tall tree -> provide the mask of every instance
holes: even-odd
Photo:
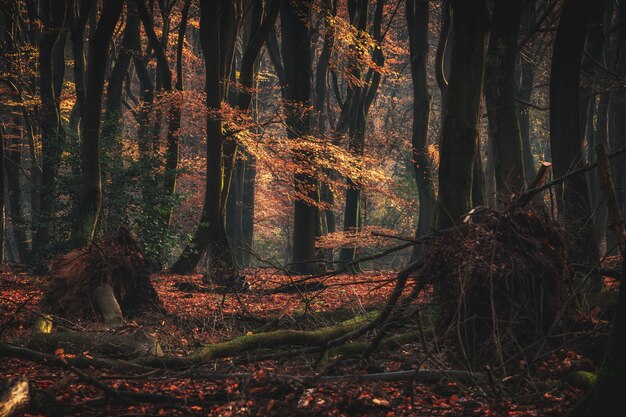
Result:
[[[515,99],[516,91],[516,67],[518,34],[522,15],[523,0],[495,0],[493,11],[492,25],[487,54],[485,74],[485,92],[489,123],[489,127],[494,154],[496,191],[502,197],[506,197],[512,194],[517,194],[523,189],[525,181],[522,142]]]
[[[282,55],[286,81],[285,92],[285,108],[287,115],[287,132],[290,140],[299,140],[310,133],[310,112],[308,108],[310,104],[311,80],[311,51],[308,21],[310,14],[310,6],[305,2],[299,2],[289,0],[282,2],[281,13],[282,45]],[[294,178],[294,184],[296,191],[299,196],[295,198],[294,208],[293,247],[291,269],[297,273],[306,274],[314,273],[317,269],[315,245],[317,211],[314,202],[319,200],[317,178],[308,170],[303,168],[302,172],[296,174]],[[302,151],[294,162],[304,165],[311,156]]]
[[[200,3],[200,33],[206,73],[205,82],[206,102],[208,110],[206,125],[207,142],[206,151],[206,177],[204,202],[199,223],[191,242],[185,249],[177,261],[172,265],[171,270],[176,273],[190,273],[194,271],[206,251],[210,265],[209,278],[227,283],[235,275],[236,269],[225,231],[223,215],[220,202],[220,197],[223,185],[223,147],[224,139],[222,129],[222,118],[220,113],[223,90],[221,86],[222,65],[221,60],[221,33],[220,2],[203,0]]]
[[[81,155],[82,178],[81,197],[79,204],[79,215],[75,239],[77,244],[83,244],[92,240],[95,234],[99,219],[102,201],[102,186],[100,164],[100,136],[102,101],[103,92],[110,45],[114,31],[122,12],[123,6],[123,0],[112,0],[105,3],[97,28],[89,42],[89,56],[84,114],[81,120],[81,132],[82,136]]]
[[[584,0],[566,0],[563,7],[554,45],[551,68],[550,85],[550,141],[554,175],[559,177],[574,169],[581,167],[584,163],[584,155],[582,149],[582,138],[580,122],[580,83],[581,63],[588,24],[591,13],[591,2]],[[591,269],[597,265],[598,257],[597,247],[595,243],[591,218],[591,210],[586,177],[580,174],[563,182],[562,192],[557,193],[557,205],[560,217],[566,229],[573,239],[572,256],[583,265]]]
[[[58,3],[51,0],[43,0],[41,3],[39,16],[44,26],[40,39],[39,50],[39,84],[41,100],[40,124],[41,128],[41,164],[42,170],[40,190],[39,214],[36,223],[37,230],[34,239],[34,250],[39,254],[46,250],[50,240],[51,222],[54,212],[56,193],[57,173],[61,155],[64,132],[61,124],[59,102],[56,96],[55,80],[60,79],[54,76],[63,70],[55,66],[64,63],[54,59],[54,49],[65,25],[66,6],[65,2]]]
[[[439,182],[439,204],[437,214],[437,227],[441,229],[457,224],[461,216],[469,211],[472,206],[471,196],[474,161],[477,149],[478,126],[480,102],[482,89],[485,57],[485,49],[488,31],[488,0],[451,0],[452,15],[454,38],[450,76],[444,100],[444,112],[440,153]]]
[[[349,141],[348,146],[350,152],[357,157],[363,156],[364,151],[366,123],[369,109],[377,93],[381,78],[380,72],[371,67],[367,72],[359,59],[368,46],[355,44],[351,51],[352,56],[348,63],[349,76],[353,81],[349,81],[348,92],[342,111],[347,120]],[[344,213],[344,231],[358,232],[361,227],[361,208],[362,186],[357,180],[348,177]],[[362,42],[367,29],[368,22],[369,0],[352,0],[347,3],[352,25],[358,30],[357,42]],[[378,67],[382,67],[384,63],[383,49],[379,46],[382,41],[382,23],[384,4],[384,0],[377,0],[371,27],[372,38],[376,43],[376,47],[371,51],[372,59]],[[356,255],[356,247],[344,247],[340,252],[340,260],[345,263],[354,260]]]
[[[407,0],[406,7],[406,16],[409,35],[409,55],[413,88],[413,99],[412,152],[412,159],[419,197],[419,214],[416,237],[427,234],[432,226],[435,206],[435,194],[431,169],[431,163],[428,157],[428,138],[431,96],[428,88],[427,67],[429,46],[428,42],[429,4],[428,0]],[[413,258],[417,258],[421,251],[421,245],[414,245]]]
[[[535,78],[536,64],[530,59],[522,54],[518,54],[520,77],[521,79],[518,91],[517,98],[519,102],[517,105],[521,139],[524,162],[524,172],[527,184],[531,182],[535,176],[535,167],[534,158],[531,145],[531,133],[530,106],[527,105],[531,102],[533,90],[533,85]],[[527,2],[526,10],[523,12],[521,26],[522,36],[528,36],[533,29],[536,18],[536,0],[531,0]]]

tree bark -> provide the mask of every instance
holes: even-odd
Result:
[[[82,182],[77,229],[75,240],[78,245],[83,245],[94,238],[99,219],[102,200],[102,187],[100,165],[100,135],[102,100],[106,70],[109,52],[109,46],[112,39],[113,33],[121,14],[124,3],[120,0],[113,0],[106,3],[96,30],[90,41],[86,96],[85,103],[85,114],[81,121],[82,143],[81,147],[82,163]]]
[[[511,194],[519,194],[524,187],[525,181],[522,142],[515,99],[516,89],[515,71],[517,54],[517,43],[522,13],[522,0],[496,0],[494,5],[491,32],[489,40],[485,72],[485,92],[489,123],[489,131],[492,138],[495,167],[496,190],[498,195],[509,202]]]
[[[221,46],[220,11],[219,2],[204,0],[200,3],[200,24],[202,48],[204,57],[206,77],[205,81],[206,101],[208,109],[207,122],[207,138],[206,159],[207,165],[204,202],[199,225],[190,244],[186,247],[181,255],[171,268],[173,273],[192,273],[207,250],[210,264],[209,277],[224,283],[230,280],[236,275],[236,269],[225,231],[223,215],[220,200],[223,184],[223,161],[222,154],[224,138],[222,132],[222,122],[220,112],[222,100],[220,50]]]
[[[555,177],[559,177],[574,169],[579,168],[585,163],[582,149],[580,125],[580,75],[584,44],[591,11],[591,2],[584,0],[566,0],[563,6],[561,17],[554,44],[550,81],[550,144]],[[591,270],[597,265],[598,253],[594,238],[590,204],[586,176],[580,175],[564,181],[562,191],[557,194],[557,207],[566,231],[573,237],[572,258]]]
[[[40,122],[41,128],[41,168],[42,172],[39,193],[40,198],[38,215],[35,221],[37,227],[33,247],[38,256],[44,256],[50,243],[51,233],[51,224],[55,208],[57,173],[62,150],[63,130],[61,125],[59,103],[55,94],[54,74],[57,70],[54,66],[54,56],[53,51],[65,23],[65,1],[58,4],[50,0],[42,0],[41,5],[41,11],[40,16],[44,25],[39,46],[39,82],[41,101]]]
[[[425,0],[407,0],[406,9],[407,26],[409,31],[409,55],[413,88],[413,97],[412,160],[419,199],[419,214],[416,232],[416,239],[430,232],[433,224],[435,205],[435,193],[433,183],[431,162],[428,156],[428,139],[431,96],[429,91],[427,77],[429,18],[429,2]],[[416,260],[421,254],[423,245],[414,245],[411,259]]]
[[[288,138],[293,142],[310,133],[310,116],[308,108],[310,104],[311,78],[311,54],[309,32],[307,24],[310,13],[310,7],[303,3],[286,1],[281,4],[282,56],[286,79],[286,95],[285,108],[287,115],[287,128]],[[295,173],[294,180],[294,185],[297,195],[294,202],[293,248],[291,266],[294,272],[302,274],[311,274],[317,271],[316,255],[315,246],[317,209],[313,203],[319,201],[317,180],[311,172]],[[293,162],[297,164],[307,164],[311,157],[305,152],[301,152]]]
[[[439,203],[437,215],[437,225],[439,229],[450,227],[458,223],[461,216],[471,209],[472,176],[477,145],[479,114],[484,68],[486,42],[488,31],[488,13],[486,0],[451,0],[454,37],[450,78],[444,99],[445,110],[440,153],[439,182]]]
[[[591,390],[575,408],[568,417],[622,416],[622,398],[624,390],[623,380],[626,376],[626,287],[622,281],[619,289],[617,306],[609,339],[608,351],[599,370],[597,378]],[[610,168],[605,145],[598,145],[598,167],[603,189],[610,215],[612,227],[616,236],[619,236],[620,250],[623,259],[622,264],[622,276],[626,276],[626,263],[624,247],[624,223],[615,196],[610,173]]]

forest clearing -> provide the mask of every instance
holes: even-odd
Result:
[[[474,416],[619,417],[626,415],[622,401],[626,388],[626,127],[626,0],[0,0],[0,416]]]

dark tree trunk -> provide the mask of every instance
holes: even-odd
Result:
[[[518,116],[522,146],[525,178],[526,178],[526,183],[530,183],[534,178],[536,173],[534,158],[532,151],[531,138],[530,107],[522,103],[530,103],[532,98],[533,86],[535,78],[535,64],[529,59],[519,54],[519,67],[521,74],[521,80],[517,97],[523,102],[517,104]],[[522,32],[523,36],[527,36],[534,26],[536,18],[536,0],[530,0],[527,5],[527,9],[522,17]]]
[[[167,145],[165,166],[164,189],[166,196],[171,198],[176,194],[179,160],[179,154],[181,119],[182,93],[184,88],[183,81],[183,50],[188,18],[189,9],[191,4],[191,0],[186,0],[182,10],[177,42],[176,61],[176,80],[175,89],[179,95],[179,101],[170,107],[167,138]],[[173,207],[170,202],[166,208],[165,221],[167,225],[171,225],[173,217]]]
[[[4,128],[0,127],[0,263],[4,263],[5,235],[5,162],[4,164],[5,157],[4,140],[3,133],[3,129]]]
[[[57,173],[62,150],[63,133],[60,116],[59,102],[55,94],[55,73],[61,70],[55,67],[54,49],[65,24],[65,2],[58,3],[50,0],[42,0],[40,17],[44,24],[39,47],[39,82],[41,101],[40,119],[41,123],[41,167],[42,173],[41,178],[39,210],[39,214],[35,220],[36,226],[36,232],[34,240],[34,249],[38,255],[43,256],[50,243],[51,224],[54,213],[56,194]]]
[[[586,49],[588,54],[583,57],[582,66],[582,74],[583,80],[581,94],[581,131],[584,136],[583,145],[586,141],[586,153],[589,164],[596,162],[596,146],[601,144],[608,147],[607,139],[608,135],[608,113],[610,96],[608,92],[608,85],[601,77],[597,78],[599,74],[597,70],[596,62],[607,66],[603,54],[605,40],[604,25],[605,15],[613,12],[613,6],[606,0],[593,3],[591,19],[587,36]],[[603,252],[607,217],[606,205],[601,195],[600,182],[596,170],[592,170],[587,173],[595,234],[600,256]],[[594,118],[597,122],[594,128]]]
[[[29,259],[29,252],[27,230],[28,226],[23,215],[23,205],[22,188],[20,182],[22,163],[21,157],[22,151],[22,135],[19,129],[21,125],[21,120],[16,117],[13,122],[17,128],[10,131],[12,137],[5,139],[6,143],[3,143],[4,161],[4,168],[5,182],[7,186],[8,196],[8,204],[14,238],[17,257],[21,263],[26,263]]]
[[[447,90],[444,99],[445,110],[440,155],[439,180],[439,205],[437,215],[437,228],[442,229],[458,224],[461,216],[469,211],[472,206],[471,196],[474,161],[477,151],[478,126],[485,57],[485,49],[488,31],[488,17],[487,2],[483,0],[451,0],[454,40],[452,52],[451,71]]]
[[[102,100],[106,70],[109,53],[109,46],[116,26],[122,11],[123,2],[119,0],[108,1],[103,10],[96,30],[89,42],[89,58],[87,74],[87,82],[85,106],[85,114],[81,121],[82,145],[82,181],[81,198],[79,204],[78,224],[75,237],[77,245],[83,245],[93,239],[97,229],[102,201],[102,188],[100,164],[100,135]]]
[[[583,50],[591,8],[591,2],[584,0],[566,0],[563,6],[561,17],[554,44],[550,81],[550,140],[554,177],[560,177],[574,169],[581,167],[585,161],[582,149],[580,125],[580,73]],[[597,265],[598,253],[594,238],[590,204],[586,176],[579,175],[567,180],[563,183],[562,192],[557,193],[557,205],[560,217],[566,229],[573,239],[572,258],[588,268],[593,268]]]
[[[170,269],[175,273],[192,273],[207,249],[210,267],[209,277],[220,282],[227,282],[236,275],[236,270],[226,235],[220,200],[222,188],[223,164],[222,154],[224,138],[222,132],[222,122],[219,113],[222,100],[220,50],[221,46],[220,11],[220,3],[206,0],[200,2],[200,26],[202,47],[205,64],[206,77],[205,81],[206,101],[208,109],[207,122],[207,141],[206,158],[207,166],[204,203],[199,224],[190,244],[186,247],[180,257]]]
[[[252,155],[247,155],[247,159],[243,171],[243,191],[241,208],[242,240],[242,249],[241,253],[243,266],[250,266],[251,252],[253,248],[254,224],[255,192],[256,170],[256,158]]]
[[[132,5],[129,5],[122,42],[114,65],[108,80],[104,117],[102,123],[101,139],[105,141],[113,141],[117,142],[117,138],[121,131],[121,126],[120,121],[122,117],[123,110],[122,105],[124,79],[130,65],[134,50],[139,38],[140,21]],[[116,153],[121,153],[121,149],[117,145]],[[116,158],[121,158],[121,155],[115,155]]]
[[[624,378],[626,378],[626,287],[622,281],[620,285],[617,304],[608,345],[607,353],[599,370],[597,378],[590,391],[568,416],[570,417],[593,417],[600,416],[615,417],[623,415],[623,408]],[[624,226],[611,179],[609,162],[605,145],[600,145],[596,148],[598,152],[598,170],[609,212],[611,225],[614,230],[615,235],[619,237],[619,246],[622,257],[622,276],[626,276],[626,253],[624,249]]]
[[[611,107],[611,119],[612,127],[610,136],[612,140],[610,144],[612,149],[620,149],[626,146],[626,89],[623,84],[619,83],[611,91],[612,98]],[[617,29],[616,55],[617,59],[615,71],[622,77],[626,76],[626,24],[623,23],[626,18],[626,2],[621,1],[616,4],[616,21],[620,22]],[[614,181],[619,204],[622,211],[622,215],[626,217],[626,158],[623,154],[611,160]]]
[[[328,116],[325,111],[328,107],[328,77],[330,69],[330,60],[335,41],[334,36],[334,30],[329,21],[325,21],[326,26],[324,40],[316,70],[315,99],[315,109],[317,120],[317,129],[320,137],[324,137],[326,133],[326,123]],[[331,188],[327,182],[320,182],[320,199],[324,207],[321,214],[321,219],[323,227],[322,234],[333,233],[336,231],[336,218],[334,208],[334,203],[335,197]],[[337,0],[325,0],[323,12],[332,17],[336,16],[337,10]],[[333,251],[329,249],[326,253],[326,259],[332,266],[333,258]],[[328,170],[325,174],[327,178],[332,179],[335,175],[334,171]]]
[[[349,64],[349,70],[352,77],[362,82],[350,87],[345,104],[349,108],[347,113],[349,129],[349,152],[358,157],[362,157],[364,150],[365,132],[368,110],[377,92],[380,81],[380,73],[371,69],[364,78],[360,62],[354,61]],[[361,228],[361,207],[362,185],[348,177],[347,182],[346,199],[344,213],[344,231],[358,232]],[[351,8],[351,19],[359,30],[363,31],[367,30],[368,0],[356,0],[349,3],[349,11]],[[384,4],[384,0],[377,0],[371,31],[373,39],[379,43],[382,39],[381,28]],[[345,263],[353,261],[356,256],[356,247],[347,247],[340,250],[340,260]],[[372,58],[376,64],[382,67],[384,60],[382,49],[378,48],[372,52]]]
[[[525,182],[522,143],[515,99],[516,89],[515,71],[517,54],[517,43],[520,23],[522,15],[522,0],[496,0],[494,5],[491,32],[489,40],[485,72],[485,92],[489,123],[489,130],[492,140],[494,159],[496,190],[499,197],[509,202],[511,194],[519,194],[524,187]]]
[[[94,7],[95,0],[80,0],[79,5],[73,12],[70,23],[70,38],[74,62],[73,69],[76,98],[75,106],[76,114],[73,110],[73,116],[70,120],[70,125],[75,134],[79,134],[78,129],[80,121],[84,113],[85,99],[85,63],[84,40],[85,30],[91,8]]]
[[[409,41],[410,49],[409,57],[410,61],[414,100],[413,108],[412,147],[412,160],[419,198],[419,213],[416,237],[422,236],[430,232],[433,225],[435,202],[435,193],[433,183],[431,163],[428,154],[428,138],[431,96],[429,91],[427,77],[429,17],[429,2],[425,0],[407,0],[406,16],[409,33]],[[415,245],[413,250],[412,259],[416,259],[422,254],[422,245]]]
[[[235,106],[241,110],[248,110],[252,102],[253,97],[254,75],[256,70],[258,57],[262,47],[271,31],[277,18],[280,7],[281,0],[268,0],[267,16],[263,16],[263,8],[260,3],[254,2],[250,34],[246,47],[243,53],[239,75],[237,96]],[[225,143],[224,148],[224,185],[221,197],[223,210],[228,199],[228,195],[230,188],[232,172],[234,168],[235,164],[238,147],[236,141],[230,140]]]
[[[310,37],[308,25],[308,19],[310,12],[309,6],[303,2],[297,2],[283,1],[281,7],[282,51],[283,64],[286,78],[286,97],[285,108],[287,115],[287,131],[289,139],[295,141],[310,133],[310,114],[306,108],[310,105],[311,83],[311,58]],[[295,198],[294,209],[293,246],[291,268],[294,272],[302,274],[311,274],[316,272],[318,268],[316,260],[315,242],[317,209],[311,201],[319,201],[317,180],[311,173],[297,173],[294,178],[294,185],[296,193],[300,195]],[[311,157],[302,151],[294,162],[298,164],[306,164]],[[303,194],[308,198],[304,199]]]

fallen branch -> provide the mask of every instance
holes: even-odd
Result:
[[[297,330],[280,330],[263,333],[252,333],[227,341],[201,347],[189,355],[180,357],[170,356],[159,358],[150,357],[138,358],[132,362],[145,366],[171,368],[183,367],[198,364],[214,359],[232,356],[243,352],[266,348],[274,348],[286,346],[323,346],[327,343],[353,331],[376,319],[378,312],[371,312],[366,314],[335,325],[309,331]]]
[[[124,371],[147,372],[155,369],[125,361],[99,358],[93,358],[84,356],[66,357],[65,360],[74,367],[79,368],[87,368],[91,367],[96,368],[111,369],[119,371]],[[13,358],[25,360],[48,366],[59,367],[65,367],[65,364],[55,355],[40,352],[30,349],[4,343],[0,343],[0,358]]]

